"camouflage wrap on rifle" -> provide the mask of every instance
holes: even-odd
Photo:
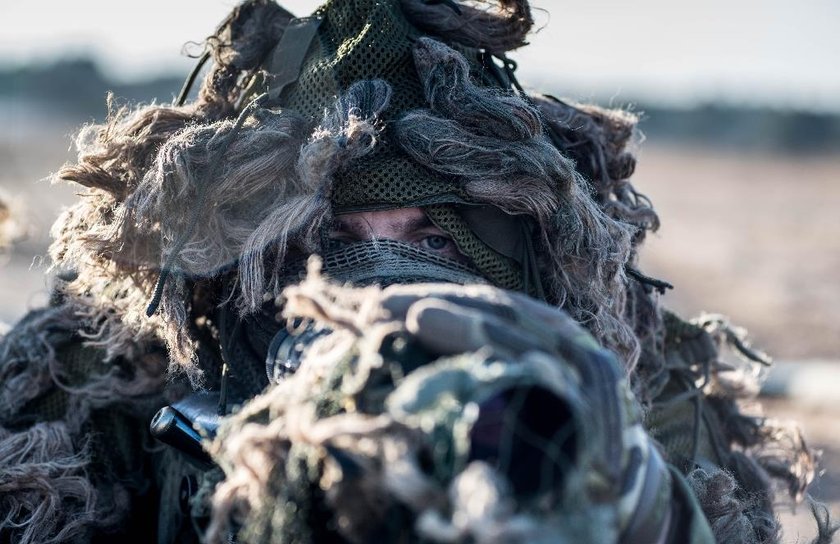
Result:
[[[228,419],[210,449],[227,476],[215,493],[210,539],[222,542],[231,531],[244,543],[339,541],[470,542],[666,542],[671,516],[698,511],[691,499],[672,501],[686,485],[672,485],[672,473],[651,468],[662,458],[641,427],[641,415],[617,360],[566,314],[521,295],[485,286],[408,285],[354,289],[332,285],[314,276],[284,292],[283,314],[309,328],[329,329],[305,348],[298,372],[283,380]],[[711,534],[701,516],[695,518],[696,534],[683,541],[710,542]],[[635,521],[644,518],[644,525],[661,529],[645,535]]]

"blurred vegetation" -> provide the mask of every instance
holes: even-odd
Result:
[[[163,76],[134,82],[117,82],[108,77],[91,58],[70,58],[47,64],[39,64],[8,68],[0,67],[0,100],[21,103],[44,108],[49,113],[60,113],[69,118],[85,119],[92,117],[98,120],[103,120],[107,112],[105,99],[108,92],[113,92],[120,102],[170,102],[178,93],[186,75]]]
[[[787,152],[801,154],[835,152],[840,151],[840,114],[831,114],[729,105],[725,104],[705,104],[688,109],[662,108],[651,105],[640,104],[636,107],[643,112],[641,126],[644,133],[651,139],[661,143],[698,144],[708,146],[754,151]]]
[[[650,141],[662,144],[689,144],[748,151],[788,152],[800,154],[834,152],[840,151],[840,114],[828,114],[716,103],[705,104],[689,108],[662,107],[653,104],[635,103],[633,109],[642,113],[641,129]],[[120,102],[169,102],[176,96],[186,75],[173,75],[132,82],[121,82],[110,79],[91,58],[61,59],[53,63],[0,69],[0,101],[37,108],[47,114],[61,115],[67,120],[103,119],[106,113],[105,98],[108,91],[113,92]],[[555,89],[555,94],[564,95],[563,90]]]

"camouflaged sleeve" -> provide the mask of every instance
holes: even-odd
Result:
[[[795,426],[787,426],[763,417],[756,410],[755,396],[758,391],[755,366],[768,364],[766,357],[754,351],[746,344],[743,332],[735,329],[723,317],[706,315],[688,322],[665,310],[663,315],[666,332],[664,345],[669,382],[647,412],[645,424],[651,435],[662,445],[667,458],[685,476],[693,495],[708,519],[718,542],[778,542],[780,529],[773,507],[777,485],[787,489],[794,500],[799,500],[814,474],[814,456]],[[746,410],[746,401],[751,401],[751,413]]]
[[[157,504],[150,496],[147,420],[153,407],[163,402],[160,394],[165,364],[159,354],[147,353],[130,363],[125,360],[106,361],[102,350],[85,343],[85,331],[76,313],[69,306],[57,306],[30,312],[0,340],[0,511],[5,512],[0,522],[0,540],[23,543],[62,542],[85,543],[100,533],[142,535],[154,526],[129,513],[154,514]]]

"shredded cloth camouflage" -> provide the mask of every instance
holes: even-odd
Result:
[[[351,542],[618,542],[646,507],[654,512],[645,521],[664,523],[671,511],[671,488],[665,472],[658,493],[641,494],[658,454],[641,428],[641,416],[616,359],[561,311],[489,287],[424,285],[355,289],[328,284],[312,273],[304,282],[283,292],[283,314],[289,319],[307,320],[310,327],[331,329],[306,348],[298,372],[253,401],[226,422],[211,449],[227,475],[215,494],[211,540],[223,541],[231,527],[242,527],[237,542],[321,542],[337,538]]]
[[[503,2],[489,10],[460,5],[464,25],[451,26],[457,10],[416,0],[332,2],[319,12],[325,19],[316,39],[326,44],[322,61],[357,44],[352,36],[330,37],[331,28],[353,28],[363,44],[372,38],[365,29],[381,27],[393,39],[406,24],[424,29],[414,42],[400,36],[401,56],[381,71],[354,69],[359,80],[342,79],[327,101],[318,103],[319,125],[312,128],[313,109],[269,108],[257,101],[244,109],[255,76],[271,77],[264,69],[290,24],[290,15],[271,2],[254,0],[238,8],[213,42],[216,63],[195,103],[180,106],[153,106],[116,113],[106,125],[89,127],[78,140],[83,163],[63,169],[58,176],[90,188],[89,194],[62,218],[50,253],[58,265],[79,271],[79,281],[66,287],[70,295],[92,297],[104,316],[115,310],[123,319],[103,332],[116,352],[138,331],[153,332],[169,347],[174,371],[186,372],[197,386],[208,378],[194,358],[201,334],[189,322],[208,304],[191,305],[196,292],[219,303],[229,296],[240,312],[258,312],[265,294],[277,295],[281,288],[287,254],[321,252],[321,236],[333,213],[340,211],[340,186],[359,196],[374,188],[360,176],[343,185],[342,176],[365,165],[386,145],[429,174],[402,180],[389,205],[431,204],[448,192],[434,178],[455,189],[462,201],[491,206],[508,215],[526,217],[532,224],[528,238],[533,244],[532,284],[542,289],[548,302],[561,305],[631,369],[638,361],[641,337],[634,328],[656,325],[648,295],[629,288],[624,266],[633,255],[631,242],[656,223],[650,206],[615,176],[631,174],[633,159],[625,150],[636,118],[595,108],[581,109],[548,98],[523,96],[472,77],[476,47],[499,53],[520,44],[530,23],[527,2]],[[493,254],[449,213],[435,214],[438,222],[451,231],[485,276],[503,287],[520,287],[517,260]],[[577,169],[563,150],[598,147],[597,157]],[[312,59],[282,101],[303,94]],[[389,80],[391,73],[410,74],[416,101],[406,101],[405,79]],[[489,43],[474,44],[482,26],[497,28]],[[151,321],[142,310],[150,300],[161,305]],[[342,69],[362,52],[334,59]],[[546,122],[563,138],[548,138]],[[371,194],[365,207],[384,205]],[[489,64],[480,70],[482,78],[494,70]],[[501,38],[503,26],[510,27],[511,36]],[[387,56],[386,48],[373,48],[376,55]],[[625,312],[628,300],[634,301],[634,312]],[[373,20],[384,9],[390,16]]]
[[[21,236],[23,230],[19,220],[15,215],[11,201],[7,196],[0,192],[0,253],[10,246],[14,240]]]
[[[239,382],[258,390],[266,380],[264,355],[277,323],[264,305],[285,288],[293,259],[325,252],[324,234],[344,197],[364,197],[360,206],[425,204],[430,219],[455,237],[460,249],[491,284],[536,293],[582,326],[599,345],[615,353],[643,410],[645,426],[681,474],[672,479],[688,503],[698,498],[718,542],[764,543],[778,540],[771,481],[782,482],[789,495],[799,498],[814,473],[814,456],[799,434],[743,411],[742,403],[756,393],[742,386],[751,372],[739,373],[719,356],[723,345],[745,346],[720,318],[685,322],[658,307],[660,283],[637,270],[639,243],[660,224],[651,203],[631,185],[636,115],[524,92],[516,82],[504,53],[522,45],[533,22],[527,0],[353,0],[329,2],[318,14],[324,19],[304,57],[299,80],[273,103],[251,98],[293,64],[277,51],[300,35],[300,22],[272,0],[248,0],[236,7],[206,43],[211,64],[194,99],[112,109],[106,122],[85,127],[77,137],[78,161],[59,170],[55,179],[78,184],[81,198],[56,221],[50,255],[61,274],[48,309],[34,311],[0,341],[0,512],[0,541],[76,543],[153,530],[151,516],[171,514],[180,519],[160,521],[159,542],[189,542],[178,527],[192,534],[202,501],[177,506],[182,463],[164,461],[146,444],[148,412],[185,394],[183,378],[193,389],[221,387],[225,358],[251,349],[258,364],[239,368]],[[357,465],[376,468],[393,445],[421,454],[426,432],[397,400],[399,391],[426,391],[437,372],[468,376],[499,368],[499,379],[475,380],[458,402],[475,406],[497,384],[536,379],[554,406],[565,406],[574,422],[578,402],[550,376],[523,377],[507,357],[474,352],[441,361],[432,347],[425,371],[410,379],[401,357],[382,354],[384,336],[359,339],[358,317],[335,300],[337,316],[313,296],[316,306],[291,313],[342,324],[332,336],[337,368],[320,363],[288,382],[300,385],[301,404],[318,408],[309,415],[275,418],[290,405],[280,394],[285,383],[255,401],[240,418],[254,417],[235,439],[216,446],[216,455],[230,474],[217,496],[216,535],[222,537],[221,524],[255,519],[253,539],[274,530],[306,535],[336,518],[335,534],[364,535],[366,527],[342,526],[336,505],[355,506],[321,490],[321,483],[338,493]],[[481,442],[458,435],[469,410],[439,410],[433,394],[427,409],[453,417],[439,428],[453,456],[432,486],[433,505],[392,494],[393,516],[439,540],[486,536],[479,518],[502,531],[551,531],[557,515],[529,502],[523,518],[508,510],[523,499],[511,477],[484,460],[457,457]],[[396,443],[379,433],[353,461],[327,451],[328,434],[278,434],[285,423],[369,420],[386,417]],[[364,174],[343,183],[388,149],[421,173],[389,200],[383,185],[364,185]],[[304,86],[318,83],[319,62],[345,56],[355,68],[325,84],[316,102],[289,107]],[[366,66],[356,44],[376,45],[374,27],[397,40],[397,65]],[[258,500],[265,495],[299,494],[310,525],[283,509],[269,516]],[[622,525],[620,508],[603,504],[603,523],[582,529],[614,536]],[[557,505],[576,484],[576,472],[555,464]],[[468,217],[475,207],[519,222],[513,227],[482,229],[488,216]],[[576,461],[587,462],[590,435],[582,431]],[[560,353],[556,359],[571,369],[587,357]],[[375,391],[382,393],[372,414],[358,407]],[[439,460],[421,455],[422,483]],[[376,501],[388,487],[375,477],[369,480]],[[487,492],[465,498],[461,486],[479,485]],[[832,538],[827,518],[821,518],[821,543]],[[235,466],[253,466],[257,480],[244,478]],[[500,331],[489,343],[516,341]],[[266,458],[259,444],[278,445]],[[361,312],[374,325],[390,322]],[[274,453],[287,456],[271,471]]]
[[[96,347],[92,331],[79,325],[80,310],[68,304],[31,312],[6,335],[0,335],[0,513],[0,541],[30,544],[85,542],[99,529],[115,531],[116,526],[129,533],[137,529],[139,520],[128,515],[134,509],[147,512],[138,497],[148,494],[150,437],[146,431],[147,421],[166,400],[163,393],[167,360],[160,349],[138,350],[134,358],[108,361],[104,350]],[[90,344],[81,345],[86,335]]]

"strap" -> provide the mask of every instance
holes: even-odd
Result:
[[[623,532],[620,539],[620,543],[637,544],[666,544],[672,521],[672,485],[669,469],[655,448],[651,443],[649,447],[647,463],[637,476],[643,478],[641,489],[636,499],[636,503],[628,525]]]
[[[321,23],[321,18],[317,16],[304,17],[292,19],[275,48],[268,64],[268,71],[270,75],[269,102],[275,101],[288,86],[297,81],[306,55]]]
[[[210,58],[211,57],[210,52],[205,52],[201,57],[183,84],[175,103],[176,106],[183,106],[191,90],[198,75],[203,67]]]

